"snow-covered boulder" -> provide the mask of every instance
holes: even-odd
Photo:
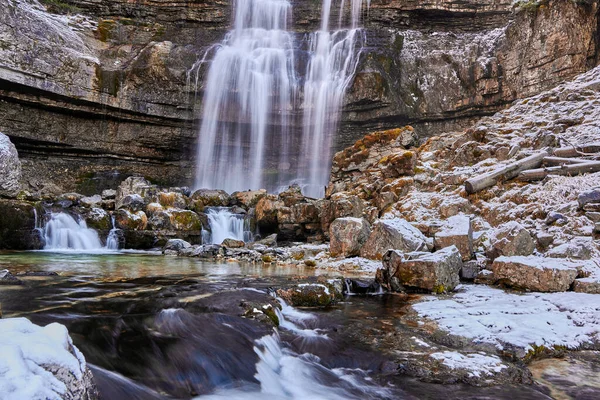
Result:
[[[525,256],[503,257],[496,258],[492,266],[495,279],[500,282],[516,288],[540,292],[560,292],[569,290],[569,289],[579,274],[578,270],[582,268],[585,264],[559,259],[545,258],[534,256]]]
[[[370,229],[369,223],[365,219],[359,218],[348,217],[335,219],[329,227],[330,241],[330,254],[335,257],[342,256],[340,257],[359,256],[362,247],[369,237]]]
[[[529,256],[535,251],[535,242],[528,230],[516,221],[511,221],[498,227],[490,236],[490,246],[488,250],[488,256],[493,259],[500,256]]]
[[[383,272],[378,272],[378,280],[384,280],[381,283],[395,289],[396,282],[402,287],[410,289],[419,289],[426,290],[437,293],[452,291],[459,283],[459,273],[463,265],[462,258],[460,253],[456,246],[450,246],[438,251],[434,253],[417,253],[403,254],[397,251],[389,251],[383,258]]]
[[[21,164],[19,160],[17,150],[6,135],[0,133],[0,197],[14,197],[18,194],[20,189],[21,169]]]
[[[389,250],[398,250],[402,252],[411,252],[425,250],[427,249],[427,238],[417,229],[404,219],[397,218],[395,219],[384,219],[376,222],[370,235],[361,250],[361,257],[372,259],[382,259],[383,255]]]
[[[442,229],[435,234],[434,239],[434,246],[437,250],[445,248],[453,245],[456,246],[461,254],[463,261],[469,261],[473,256],[473,231],[470,216],[460,215],[450,217],[446,220]]]
[[[24,318],[13,318],[0,320],[0,397],[5,400],[94,400],[99,398],[91,371],[87,368],[85,358],[73,344],[66,327],[55,322],[44,327],[37,326]]]

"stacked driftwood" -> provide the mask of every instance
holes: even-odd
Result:
[[[516,178],[521,181],[532,181],[541,180],[550,175],[575,175],[600,171],[600,143],[560,148],[554,150],[546,149],[495,170],[470,179],[465,182],[465,188],[468,194],[476,193],[498,183]]]

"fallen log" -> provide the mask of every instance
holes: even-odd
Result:
[[[549,156],[549,152],[545,150],[529,156],[515,162],[502,167],[494,171],[480,175],[470,179],[465,182],[465,188],[468,194],[473,194],[492,186],[498,182],[512,179],[518,176],[521,171],[535,168],[541,165],[544,158]]]
[[[558,157],[576,157],[581,155],[600,153],[600,143],[591,143],[593,144],[581,145],[583,146],[569,147],[559,148],[554,150],[553,154]]]
[[[567,164],[577,164],[586,163],[591,161],[593,160],[589,160],[578,158],[571,158],[555,157],[549,156],[551,157],[545,157],[543,160],[543,164],[547,166],[559,166]]]
[[[588,162],[584,163],[567,165],[545,168],[526,170],[521,172],[517,178],[521,181],[535,181],[544,179],[547,175],[577,175],[585,173],[596,172],[600,171],[600,162],[595,161],[593,162]]]

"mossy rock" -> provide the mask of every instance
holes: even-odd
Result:
[[[331,306],[336,303],[336,297],[334,292],[327,286],[320,284],[308,284],[306,285],[300,285],[287,289],[280,289],[276,292],[281,298],[294,307],[312,307],[323,308]]]

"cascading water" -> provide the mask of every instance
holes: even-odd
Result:
[[[292,134],[295,105],[300,85],[295,68],[293,36],[286,31],[292,8],[289,0],[236,0],[235,5],[235,25],[215,54],[206,81],[198,154],[196,188],[216,188],[230,191],[265,188],[273,191],[297,182],[303,189],[304,194],[313,197],[322,197],[329,176],[332,142],[339,120],[344,94],[354,75],[365,39],[363,31],[358,28],[365,0],[341,0],[338,31],[329,31],[332,0],[323,0],[321,29],[310,36],[308,48],[309,58],[303,87],[304,93],[301,137],[297,138]],[[341,30],[346,5],[350,7],[351,29]],[[293,147],[298,154],[290,158]],[[371,0],[366,0],[367,8]]]
[[[235,5],[235,25],[216,54],[208,74],[203,105],[196,183],[197,187],[224,189],[229,192],[248,189],[256,189],[266,186],[279,187],[283,182],[267,182],[265,175],[265,155],[274,148],[278,148],[276,169],[287,164],[290,118],[296,91],[296,75],[294,67],[293,38],[286,30],[288,20],[291,15],[291,4],[286,0],[236,0]],[[271,125],[278,125],[277,132],[270,131]]]
[[[49,220],[46,223],[43,229],[45,241],[45,245],[44,250],[69,250],[92,251],[102,250],[103,248],[97,232],[93,229],[87,228],[86,222],[82,219],[78,222],[71,216],[65,213],[52,213]]]
[[[205,238],[205,242],[213,244],[220,244],[227,238],[244,241],[245,242],[251,242],[253,238],[252,232],[249,229],[249,221],[246,219],[244,214],[237,214],[232,212],[230,208],[222,207],[216,207],[207,209],[207,215],[211,229],[210,237]]]
[[[110,231],[106,241],[106,247],[108,250],[112,250],[114,251],[119,250],[119,238],[117,232],[120,231],[116,228],[115,223],[115,219],[113,215],[111,218],[112,228]]]
[[[341,30],[345,1],[342,0],[338,30],[330,33],[329,23],[332,4],[332,0],[323,0],[321,29],[310,36],[309,50],[312,55],[308,65],[306,81],[304,85],[303,120],[303,143],[300,158],[307,166],[300,168],[297,181],[303,188],[303,194],[312,197],[322,197],[328,180],[331,167],[331,152],[333,137],[337,130],[344,96],[357,68],[360,57],[360,51],[365,41],[365,34],[358,27],[364,0],[352,0],[350,4],[351,8],[351,29]],[[367,0],[367,7],[371,1]]]

